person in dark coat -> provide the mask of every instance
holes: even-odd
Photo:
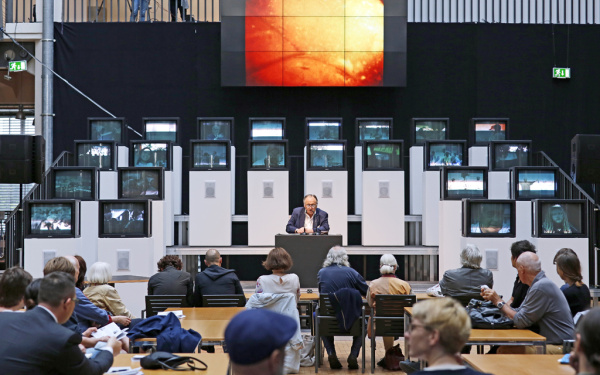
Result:
[[[215,295],[238,294],[245,295],[234,269],[226,269],[221,267],[222,259],[219,252],[215,249],[210,249],[206,252],[204,262],[207,267],[204,271],[196,275],[194,297],[194,305],[198,307],[202,307],[202,295]]]
[[[188,306],[193,306],[193,281],[192,277],[188,272],[182,271],[182,260],[176,255],[166,255],[157,262],[159,272],[151,277],[148,282],[148,295],[186,295],[186,298]]]

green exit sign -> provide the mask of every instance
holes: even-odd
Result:
[[[9,71],[12,72],[16,72],[23,71],[27,70],[27,61],[10,61],[9,64]]]
[[[567,79],[571,78],[570,69],[571,68],[555,68],[557,67],[553,68],[553,78],[558,79]]]

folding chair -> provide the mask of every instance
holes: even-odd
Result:
[[[246,303],[245,295],[241,294],[236,294],[234,295],[203,295],[202,300],[202,307],[244,307]]]
[[[175,307],[187,307],[186,295],[145,295],[146,309],[142,311],[142,318],[154,316],[168,308]]]
[[[375,295],[375,308],[371,310],[370,319],[371,339],[371,373],[374,373],[376,360],[375,355],[375,340],[376,336],[388,336],[395,337],[404,335],[404,308],[412,306],[416,301],[416,295]]]

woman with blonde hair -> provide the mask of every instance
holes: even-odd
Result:
[[[112,279],[112,275],[109,264],[104,262],[96,262],[88,269],[88,278],[89,286],[83,291],[87,298],[98,307],[107,311],[113,315],[125,316],[131,319],[135,319],[135,317],[126,307],[115,288],[107,284]]]

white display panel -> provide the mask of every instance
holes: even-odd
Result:
[[[233,187],[232,180],[235,170],[229,171],[189,171],[189,227],[188,238],[190,246],[231,246],[232,240],[231,196]]]
[[[510,199],[510,171],[488,171],[488,199]]]
[[[441,183],[440,178],[440,170],[435,171],[425,171],[422,176],[422,192],[423,196],[422,223],[423,246],[439,246],[439,214],[440,192]]]
[[[248,246],[275,246],[275,234],[285,233],[286,225],[289,219],[290,212],[289,207],[289,171],[254,171],[250,170],[247,175],[248,179]],[[265,192],[265,185],[271,186],[272,190]]]
[[[99,171],[99,200],[118,199],[118,171]]]
[[[411,215],[423,215],[423,190],[424,158],[424,146],[413,146],[409,149],[410,171],[409,210]]]
[[[473,146],[468,149],[468,156],[469,166],[481,166],[488,167],[488,146]]]
[[[354,209],[356,215],[363,215],[363,151],[363,146],[356,146],[354,150],[354,158],[355,162],[354,167],[354,175],[355,197],[355,211]]]
[[[172,200],[172,211],[173,215],[180,215],[182,207],[182,150],[181,146],[173,146],[172,165],[172,190],[171,194]],[[169,197],[166,194],[165,197]]]
[[[363,171],[362,182],[362,200],[364,204],[362,214],[362,246],[405,246],[405,217],[404,212],[405,208],[404,197],[405,190],[404,186],[404,171]]]

